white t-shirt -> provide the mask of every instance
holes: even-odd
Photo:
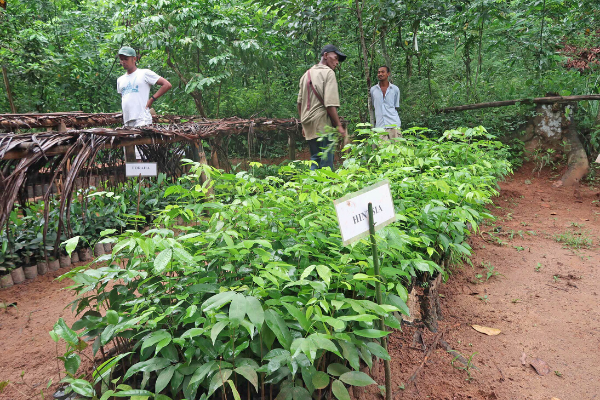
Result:
[[[130,74],[127,73],[117,79],[117,92],[122,95],[122,103],[123,119],[124,123],[134,120],[136,120],[136,126],[138,126],[152,123],[152,117],[149,110],[146,105],[150,96],[150,88],[157,82],[160,77],[149,69],[138,69]]]

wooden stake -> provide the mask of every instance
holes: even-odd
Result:
[[[296,146],[295,133],[292,131],[288,131],[288,141],[289,155],[289,159],[292,161],[296,159],[296,151],[295,144]]]
[[[373,215],[373,208],[372,203],[368,202],[369,228],[374,268],[374,272],[377,279],[376,282],[376,296],[377,304],[382,305],[382,299],[381,284],[379,280],[380,276],[378,251],[375,236],[375,225]],[[389,360],[384,360],[386,396],[386,400],[391,400],[392,393],[391,386],[391,372]],[[383,346],[387,353],[387,338],[382,336],[381,340],[382,348]],[[380,317],[380,329],[383,331],[387,331],[384,323],[384,317]]]

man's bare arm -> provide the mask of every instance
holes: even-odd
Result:
[[[171,89],[172,85],[169,81],[164,78],[160,77],[155,84],[160,86],[159,90],[153,95],[154,99],[152,97],[148,100],[146,107],[150,109],[155,99],[157,99],[167,92],[167,91]]]
[[[331,106],[326,108],[329,116],[332,122],[337,129],[340,134],[344,136],[346,135],[346,131],[343,127],[340,121],[337,111],[337,107],[333,106]]]

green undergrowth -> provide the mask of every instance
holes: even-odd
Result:
[[[62,276],[75,282],[70,288],[80,296],[70,305],[80,318],[70,328],[61,318],[50,335],[67,343],[64,364],[71,389],[84,396],[105,399],[111,396],[164,399],[244,398],[271,393],[279,399],[309,399],[325,390],[340,400],[349,398],[348,387],[376,384],[361,368],[372,368],[373,358],[390,359],[379,340],[390,332],[379,327],[381,317],[388,328],[401,329],[397,313],[407,313],[407,287],[439,273],[445,274],[443,260],[469,257],[471,250],[465,239],[490,215],[484,207],[496,193],[497,181],[511,172],[506,149],[482,128],[450,130],[439,140],[426,139],[423,128],[412,128],[396,141],[382,141],[378,130],[359,129],[359,140],[347,147],[344,165],[335,172],[328,169],[310,171],[306,162],[296,162],[280,167],[277,174],[259,179],[261,165],[253,164],[252,170],[229,174],[196,163],[179,184],[167,187],[164,194],[173,200],[156,216],[156,226],[143,233],[131,229],[117,235],[113,230],[104,231],[105,241],[117,242],[112,253],[97,260],[107,262],[106,267],[79,266]],[[380,254],[381,276],[374,276],[370,244],[365,240],[343,247],[332,200],[385,179],[389,180],[398,221],[376,233]],[[79,372],[83,348],[90,342],[95,356],[102,348],[117,347],[117,355],[94,367],[92,376]],[[384,289],[382,305],[375,302],[374,286],[378,279]],[[200,184],[201,173],[211,178]],[[67,244],[73,248],[77,239]]]

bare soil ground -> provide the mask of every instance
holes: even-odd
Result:
[[[394,399],[521,399],[600,400],[600,311],[599,300],[600,256],[598,251],[600,239],[600,189],[582,186],[576,191],[571,188],[552,188],[549,173],[533,174],[529,165],[501,184],[501,194],[489,208],[497,220],[481,227],[481,232],[470,239],[474,252],[471,264],[455,268],[448,282],[441,287],[443,317],[437,335],[417,326],[407,326],[391,335],[390,346]],[[59,380],[56,358],[57,350],[48,333],[60,316],[70,324],[76,319],[67,306],[73,299],[73,293],[64,289],[70,283],[52,280],[63,272],[59,271],[0,292],[0,302],[9,303],[16,302],[18,307],[0,311],[0,381],[10,380],[11,384],[0,395],[0,399],[41,399],[40,390],[44,389],[46,399],[53,393]],[[380,399],[377,387],[354,390],[354,399]],[[547,375],[539,375],[529,364],[536,359],[543,360],[549,366]],[[488,336],[472,329],[473,324],[500,329],[500,335]],[[382,368],[373,375],[383,384]],[[453,359],[460,354],[469,366]],[[54,383],[50,389],[45,389],[50,378]],[[436,338],[438,345],[427,353]],[[449,347],[458,353],[448,353]]]

